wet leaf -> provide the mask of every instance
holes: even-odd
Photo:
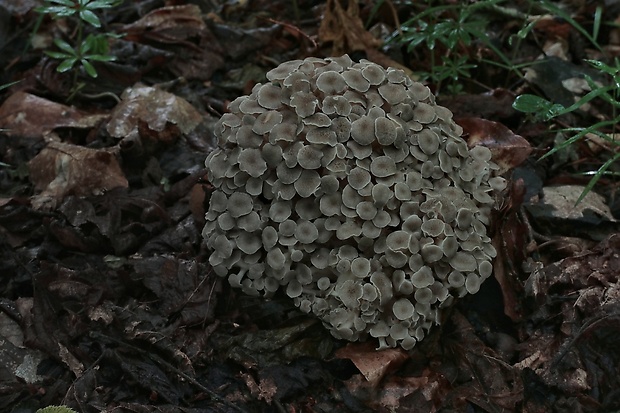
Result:
[[[184,5],[180,6],[168,6],[153,10],[138,20],[119,29],[126,34],[124,39],[140,43],[149,44],[155,43],[166,50],[171,44],[176,48],[172,59],[167,65],[179,76],[189,79],[197,79],[206,80],[210,79],[213,73],[224,65],[223,48],[219,45],[219,41],[207,27],[202,17],[200,8],[196,5]]]
[[[620,226],[612,214],[603,197],[591,190],[583,197],[584,187],[576,185],[563,185],[552,187],[543,187],[542,197],[533,200],[524,206],[544,231],[551,231],[555,234],[563,234],[573,237],[577,236],[587,239],[599,241],[605,238],[611,233],[616,232]]]
[[[93,149],[65,143],[52,142],[28,163],[31,180],[37,190],[43,191],[33,198],[32,205],[36,209],[59,204],[63,197],[69,194],[86,195],[101,193],[119,187],[127,187],[128,183],[116,158],[115,149]]]
[[[535,95],[527,94],[523,94],[514,99],[513,108],[522,112],[527,113],[535,114],[546,121],[561,114],[565,107],[559,104],[555,104],[545,99]]]
[[[124,25],[120,31],[126,33],[126,38],[132,40],[143,36],[147,36],[151,39],[156,39],[165,42],[171,42],[184,40],[197,34],[206,28],[204,21],[201,17],[201,9],[196,5],[184,5],[180,6],[172,6],[162,7],[151,11],[138,20],[130,24]]]
[[[438,97],[438,102],[442,105],[447,107],[454,113],[456,118],[467,117],[474,117],[497,121],[513,117],[518,113],[512,106],[515,96],[512,91],[502,88],[497,88],[486,93],[480,94],[461,94],[453,96],[442,96]]]
[[[7,99],[0,107],[0,129],[4,129],[6,134],[10,136],[29,138],[41,138],[58,128],[72,128],[87,129],[92,128],[108,116],[104,114],[88,114],[71,107],[64,105],[24,92],[16,92]]]
[[[187,134],[194,130],[203,119],[202,115],[188,102],[184,99],[156,88],[140,85],[124,90],[122,97],[122,101],[113,111],[106,127],[111,136],[118,138],[122,138],[126,141],[149,139],[169,143],[173,142],[182,134]],[[141,130],[141,124],[146,124],[147,130]]]
[[[408,353],[400,348],[392,348],[380,351],[377,351],[374,343],[349,343],[344,347],[336,351],[335,355],[339,358],[350,359],[359,370],[372,387],[377,386],[382,379],[388,374],[397,370],[408,358]]]
[[[491,150],[493,160],[500,168],[499,175],[519,165],[528,157],[532,150],[529,142],[522,137],[515,134],[503,124],[479,118],[473,118],[460,118],[454,120],[464,129],[464,135],[469,147],[480,145],[485,146]]]

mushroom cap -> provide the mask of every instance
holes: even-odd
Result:
[[[491,161],[491,153],[486,147],[469,148],[460,137],[463,129],[454,123],[450,110],[437,105],[429,88],[408,78],[403,71],[378,65],[365,60],[355,63],[347,56],[322,59],[314,58],[286,62],[266,73],[269,83],[256,85],[249,95],[235,99],[213,129],[219,146],[206,157],[207,177],[213,186],[203,234],[211,254],[209,262],[216,274],[247,294],[271,297],[281,288],[301,311],[318,316],[335,337],[350,340],[377,337],[379,349],[399,345],[409,350],[441,319],[440,313],[458,297],[477,292],[481,283],[493,273],[492,259],[497,254],[487,233],[496,194],[507,186],[504,178],[493,176],[498,167]]]

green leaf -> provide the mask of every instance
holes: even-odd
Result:
[[[75,56],[76,52],[70,44],[65,41],[61,39],[56,39],[55,38],[54,43],[57,47],[65,52],[70,55]]]
[[[616,67],[610,66],[600,61],[596,60],[589,59],[585,59],[585,61],[597,69],[598,69],[612,76],[617,76],[620,71],[620,67]]]
[[[97,73],[95,68],[94,67],[89,61],[85,59],[81,59],[81,61],[80,61],[85,70],[88,75],[94,78],[98,77],[97,76]]]
[[[593,188],[598,181],[606,172],[608,168],[620,158],[620,153],[616,153],[613,157],[606,161],[597,171],[593,177],[588,183],[579,197],[576,202],[576,204],[580,203],[583,199]]]
[[[573,19],[571,15],[563,9],[547,0],[541,0],[540,3],[546,9],[555,14],[561,18],[566,21],[584,36],[594,46],[600,51],[605,52],[602,48],[598,43],[595,38],[590,35],[587,30],[574,19]]]
[[[116,1],[105,0],[102,0],[98,1],[93,1],[86,5],[86,8],[90,10],[101,9],[114,7],[120,2]]]
[[[561,114],[565,109],[563,105],[553,103],[539,96],[529,94],[525,94],[517,97],[513,103],[512,107],[517,110],[526,113],[535,113],[544,120],[548,120]]]
[[[60,52],[49,51],[45,51],[44,53],[49,56],[55,59],[63,59],[72,58],[75,56]]]
[[[516,35],[510,36],[509,41],[509,45],[513,46],[513,41],[514,37],[516,37],[520,39],[525,39],[529,33],[533,30],[534,26],[539,22],[539,19],[538,19],[531,22],[519,30]]]
[[[75,5],[74,1],[70,0],[46,0],[46,3],[53,3],[62,5],[68,7],[73,8]]]
[[[66,406],[50,406],[43,408],[39,409],[34,413],[78,413],[72,409]]]
[[[98,17],[91,11],[86,9],[84,10],[80,10],[79,14],[81,19],[86,22],[97,28],[101,27],[101,23]]]
[[[92,42],[89,42],[87,37],[86,41],[85,39],[80,46],[79,50],[80,56],[85,56],[92,48]]]
[[[91,54],[93,55],[88,55],[84,57],[88,59],[88,60],[99,61],[107,62],[116,60],[116,56],[110,55]]]
[[[60,63],[56,70],[61,73],[63,73],[69,70],[74,66],[77,61],[77,58],[71,58],[65,60]]]
[[[2,85],[0,85],[0,91],[8,88],[22,81],[20,80],[12,82]]]
[[[594,15],[594,22],[592,32],[592,37],[597,40],[600,31],[601,23],[602,19],[603,7],[601,6],[597,6]]]
[[[72,15],[76,13],[76,9],[69,8],[62,6],[51,6],[47,7],[41,7],[36,9],[36,12],[53,15],[51,16],[56,19],[60,17],[67,17]]]

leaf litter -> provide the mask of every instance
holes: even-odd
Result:
[[[231,100],[246,92],[280,61],[332,53],[358,53],[380,63],[427,71],[428,51],[421,48],[405,55],[380,39],[381,26],[397,32],[399,23],[392,12],[411,13],[409,6],[386,1],[376,8],[369,2],[321,2],[267,2],[229,2],[220,6],[135,2],[107,11],[105,23],[121,37],[109,41],[117,61],[98,64],[99,80],[89,83],[68,103],[69,83],[38,50],[24,50],[15,36],[3,44],[1,83],[23,79],[0,94],[0,411],[32,411],[49,404],[65,404],[81,411],[173,412],[334,411],[608,411],[617,409],[619,298],[616,182],[606,175],[580,204],[574,205],[587,180],[572,173],[615,149],[598,135],[575,147],[569,156],[535,161],[559,137],[546,133],[548,125],[525,119],[510,107],[515,95],[536,89],[567,106],[587,92],[582,79],[592,68],[569,57],[572,52],[599,59],[598,49],[569,50],[562,39],[581,35],[569,25],[542,19],[533,27],[546,57],[529,68],[525,84],[506,86],[488,66],[475,81],[488,89],[469,88],[457,97],[439,96],[452,109],[473,144],[487,145],[511,182],[494,220],[495,273],[477,295],[462,300],[415,350],[375,351],[376,343],[347,344],[334,339],[315,320],[301,315],[278,297],[269,302],[239,295],[209,271],[208,256],[201,246],[204,211],[211,192],[202,164],[215,143],[211,128]],[[0,3],[9,14],[8,27],[32,21],[33,2]],[[607,108],[592,101],[580,117],[603,117]],[[44,21],[40,31],[51,38],[64,22]],[[529,43],[519,58],[535,62],[540,51]],[[508,30],[515,22],[494,18]]]

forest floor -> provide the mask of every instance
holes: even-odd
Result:
[[[101,26],[95,27],[89,10],[54,20],[54,9],[39,13],[36,0],[0,0],[0,137],[0,412],[29,413],[48,405],[66,405],[79,412],[541,412],[620,411],[620,244],[619,227],[617,119],[620,41],[618,2],[557,1],[504,1],[433,2],[316,0],[198,1],[131,0],[93,11]],[[246,296],[212,273],[202,234],[211,189],[203,161],[217,144],[212,129],[231,101],[265,80],[265,73],[286,60],[346,54],[401,69],[428,85],[466,131],[465,138],[489,146],[509,183],[491,224],[497,255],[492,276],[477,294],[461,299],[413,350],[375,350],[377,342],[350,343],[333,338],[319,321],[298,311],[284,294],[269,300]],[[531,93],[567,108],[594,89],[612,86],[557,117],[522,113],[512,107],[517,96]],[[583,130],[583,136],[564,149],[539,158]],[[608,166],[592,188],[586,186],[602,165]],[[47,3],[66,9],[67,0]]]

